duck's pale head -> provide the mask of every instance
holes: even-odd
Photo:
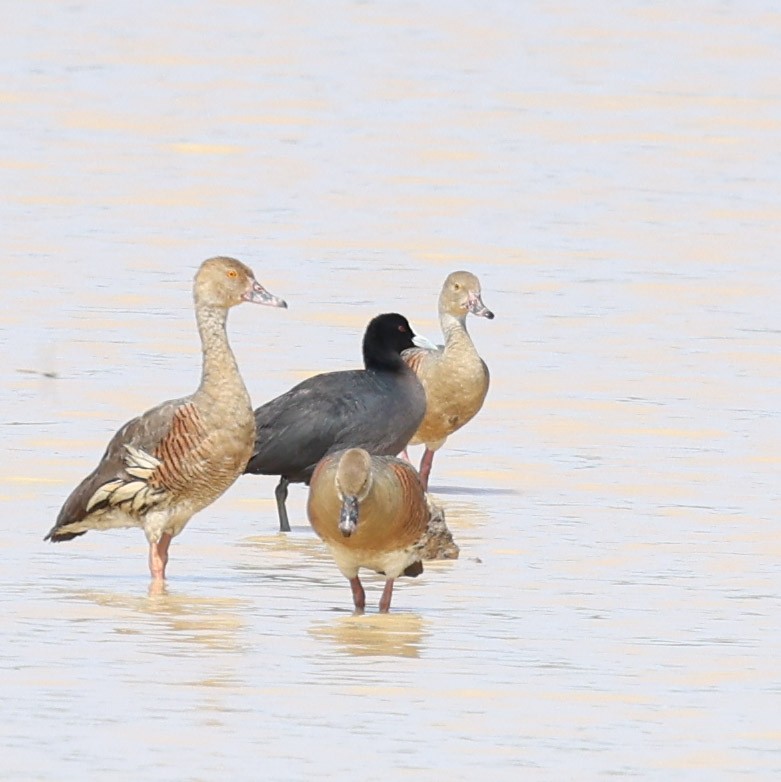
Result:
[[[225,308],[233,307],[243,302],[250,302],[270,306],[287,308],[286,302],[267,291],[255,278],[253,271],[246,265],[237,259],[226,257],[213,257],[203,262],[195,277],[194,290],[196,300],[208,305]]]
[[[457,271],[450,274],[446,279],[441,292],[439,302],[440,312],[445,312],[455,317],[464,317],[468,311],[476,316],[494,319],[494,313],[487,308],[482,301],[480,281],[475,275],[467,271]]]
[[[358,448],[347,450],[340,458],[335,479],[338,495],[342,503],[340,514],[339,529],[343,536],[348,537],[353,534],[358,524],[360,502],[367,496],[371,486],[371,457],[367,451]]]

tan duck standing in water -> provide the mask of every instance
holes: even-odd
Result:
[[[326,455],[319,463],[311,479],[307,508],[308,517],[314,530],[327,545],[340,571],[350,581],[355,609],[360,613],[365,609],[365,592],[358,575],[360,567],[386,575],[386,581],[379,605],[380,612],[388,612],[391,603],[394,580],[402,575],[416,576],[423,572],[422,559],[433,551],[443,558],[457,558],[458,550],[444,524],[441,514],[435,519],[422,489],[417,473],[408,462],[389,456],[373,456],[363,449],[353,448]],[[443,527],[447,542],[432,549],[432,536],[441,538]]]
[[[434,454],[445,442],[447,437],[470,421],[482,407],[489,385],[489,370],[479,355],[466,329],[466,317],[468,313],[493,320],[494,314],[482,303],[480,282],[475,275],[466,271],[458,271],[450,274],[446,279],[439,297],[439,319],[446,344],[434,350],[423,348],[412,348],[405,351],[402,356],[419,378],[426,392],[427,407],[424,419],[410,442],[411,445],[423,443],[425,448],[420,467],[420,481],[427,490]]]
[[[202,344],[203,364],[201,383],[193,395],[163,403],[126,423],[112,438],[97,468],[78,485],[63,505],[56,522],[45,540],[66,541],[92,530],[141,526],[149,542],[149,568],[154,581],[163,581],[171,539],[180,533],[191,517],[217,499],[241,474],[252,452],[255,436],[254,417],[249,397],[228,342],[225,328],[228,309],[245,301],[285,308],[287,303],[266,291],[255,279],[252,270],[238,260],[225,257],[206,259],[194,278],[194,298],[197,323]]]

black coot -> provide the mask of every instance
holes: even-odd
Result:
[[[430,344],[424,339],[416,336],[406,318],[396,313],[378,315],[367,326],[363,340],[364,369],[333,372],[313,376],[255,410],[256,436],[254,452],[245,469],[245,473],[281,476],[275,491],[281,532],[290,530],[285,504],[288,484],[292,482],[308,483],[319,460],[328,453],[347,448],[362,448],[375,455],[396,455],[405,447],[423,419],[426,407],[425,391],[418,379],[401,358],[401,352],[415,345]]]

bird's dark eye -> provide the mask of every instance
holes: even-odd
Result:
[[[407,331],[407,330],[405,326],[400,324],[398,327],[398,331],[403,333]]]
[[[456,283],[454,285],[454,290],[459,291],[461,287],[460,284]]]

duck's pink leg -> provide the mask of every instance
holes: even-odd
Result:
[[[424,491],[428,491],[428,482],[433,462],[434,454],[435,452],[426,447],[422,458],[419,473],[420,481]]]
[[[354,604],[357,613],[362,613],[365,608],[365,591],[358,577],[358,575],[350,580]]]
[[[385,585],[379,604],[379,611],[382,613],[387,613],[390,607],[393,591],[394,579],[386,579]]]
[[[165,570],[168,560],[168,550],[172,539],[171,535],[167,533],[163,533],[157,543],[150,543],[149,554],[149,567],[153,580],[157,581],[161,581],[165,579]]]
[[[150,598],[164,596],[168,594],[167,582],[163,580],[151,580],[148,590],[148,595]]]

